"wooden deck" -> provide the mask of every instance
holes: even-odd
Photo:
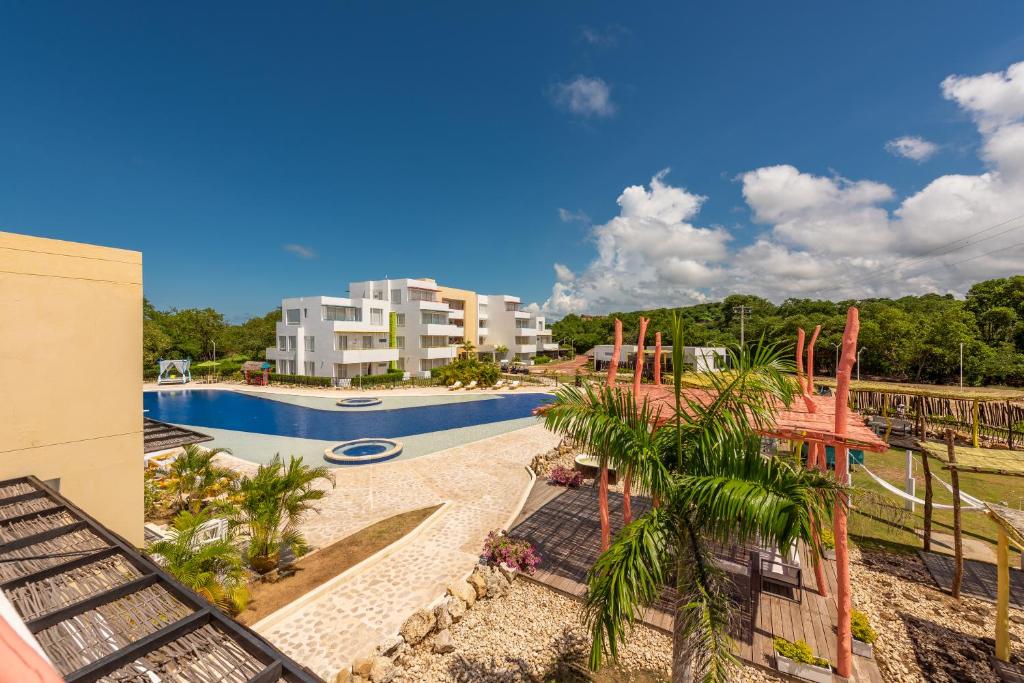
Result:
[[[805,640],[814,652],[835,662],[837,610],[834,597],[836,588],[835,562],[825,561],[825,571],[830,598],[824,598],[816,593],[814,573],[805,551],[801,550],[803,572],[802,602],[762,590],[756,560],[746,548],[720,549],[722,565],[733,577],[736,590],[736,620],[732,633],[739,657],[746,662],[774,670],[773,638],[778,635],[791,640]],[[530,540],[537,548],[542,560],[537,572],[528,578],[567,595],[582,598],[586,591],[586,574],[598,556],[600,547],[600,528],[596,486],[587,486],[574,490],[551,486],[538,479],[523,512],[510,533]],[[659,601],[640,617],[645,624],[671,634],[675,599],[675,591],[667,587]],[[855,681],[882,681],[873,661],[855,657]],[[622,495],[611,492],[609,498],[613,535],[622,528]],[[634,516],[639,516],[649,509],[649,499],[633,497]]]
[[[994,603],[996,599],[997,581],[996,565],[965,558],[961,589],[962,593]],[[930,552],[918,551],[919,556],[940,589],[947,591],[951,589],[954,570],[954,558],[947,555]],[[1024,608],[1024,571],[1010,567],[1010,603],[1017,608]]]

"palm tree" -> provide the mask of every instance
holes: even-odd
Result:
[[[728,631],[732,614],[727,578],[714,562],[711,545],[756,542],[787,548],[797,539],[806,543],[816,557],[821,550],[814,542],[815,523],[827,520],[841,487],[829,475],[761,456],[758,429],[770,426],[777,405],[791,402],[796,388],[790,377],[791,366],[776,349],[762,344],[733,352],[731,372],[705,373],[702,384],[709,390],[683,394],[680,373],[674,373],[674,407],[668,416],[655,415],[646,401],[639,406],[629,390],[610,389],[584,394],[572,387],[563,387],[545,418],[550,426],[607,454],[610,461],[634,467],[634,477],[662,503],[625,527],[608,550],[602,553],[588,575],[587,620],[592,632],[591,668],[598,669],[606,652],[615,656],[636,616],[657,599],[670,580],[679,592],[673,635],[673,681],[727,681],[735,661]],[[673,367],[682,367],[682,345],[673,344]],[[674,340],[682,340],[681,320],[673,320]],[[658,422],[665,421],[644,433],[639,420]]]
[[[171,489],[177,496],[179,509],[189,507],[196,511],[201,500],[209,495],[223,478],[230,478],[233,474],[231,470],[213,465],[213,458],[222,453],[230,454],[231,450],[224,448],[205,449],[195,444],[190,444],[183,447],[184,452],[172,463],[170,470],[173,477]]]
[[[509,352],[509,348],[505,344],[500,344],[495,346],[493,352],[496,359],[504,359]]]
[[[275,455],[269,464],[260,466],[254,476],[242,478],[239,484],[239,502],[234,524],[249,541],[247,555],[250,565],[257,571],[264,573],[277,567],[281,548],[286,547],[298,557],[308,551],[308,544],[298,529],[303,516],[314,508],[312,503],[325,495],[325,490],[313,487],[317,480],[326,480],[335,485],[333,476],[327,468],[304,465],[301,457],[291,456],[286,467],[279,455]]]
[[[207,512],[193,513],[185,509],[174,518],[171,538],[151,543],[147,548],[147,553],[155,557],[156,561],[183,584],[201,595],[219,608],[237,613],[244,609],[249,599],[245,571],[240,552],[230,539],[220,539],[201,544],[197,537],[201,527],[213,517]]]
[[[472,341],[467,338],[460,346],[460,351],[467,360],[473,357],[475,352],[476,348]]]

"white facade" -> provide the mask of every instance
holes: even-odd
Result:
[[[558,351],[558,344],[552,342],[552,331],[547,327],[545,317],[522,310],[520,298],[509,295],[483,295],[478,297],[479,323],[480,327],[478,349],[482,353],[493,353],[498,346],[505,346],[508,350],[507,359],[528,362],[539,353]]]
[[[381,374],[387,372],[390,363],[399,359],[399,349],[389,348],[388,328],[390,311],[389,302],[361,297],[350,298],[315,296],[284,299],[282,303],[282,321],[276,324],[276,346],[267,350],[267,360],[276,363],[276,372],[284,374],[330,377],[339,380],[347,380],[360,375]]]
[[[695,371],[700,372],[721,369],[725,364],[727,357],[727,349],[723,347],[707,347],[685,346],[684,351],[684,363]],[[600,365],[610,363],[615,345],[608,344],[594,346],[594,361]],[[637,350],[637,345],[623,344],[619,362],[620,366],[632,366]],[[648,360],[653,357],[655,349],[653,345],[645,345],[645,355]],[[662,346],[663,357],[670,359],[672,351],[672,346]]]

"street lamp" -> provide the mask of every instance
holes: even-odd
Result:
[[[861,347],[857,354],[857,380],[860,381],[860,357],[861,353],[867,349],[867,347]]]
[[[836,358],[835,363],[836,373],[838,374],[839,355],[839,351],[843,342],[835,343],[835,354]]]
[[[959,381],[960,389],[964,388],[963,387],[963,357],[964,345],[962,342],[959,344],[960,350],[960,366]]]

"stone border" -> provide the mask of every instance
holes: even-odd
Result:
[[[404,446],[401,441],[380,437],[367,437],[341,442],[324,450],[324,458],[327,462],[335,464],[368,464],[386,461],[401,454]],[[391,448],[380,453],[366,456],[350,456],[334,452],[339,448],[373,443],[392,444]]]
[[[384,548],[291,602],[252,625],[252,629],[259,632],[272,628],[301,609],[311,604],[343,582],[368,569],[407,545],[434,524],[452,506],[452,501],[443,501],[440,507],[410,532],[390,545]]]
[[[503,527],[505,531],[510,530],[513,524],[523,510],[536,481],[537,475],[531,467],[525,466],[530,479],[529,484],[526,488],[515,510],[508,519]]]
[[[369,407],[382,405],[382,399],[375,397],[357,397],[348,397],[336,401],[336,405],[340,407],[357,408]]]

